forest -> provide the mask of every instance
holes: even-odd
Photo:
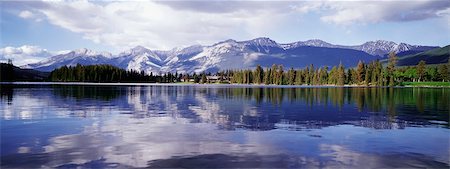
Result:
[[[99,83],[110,82],[132,82],[155,83],[174,83],[181,82],[204,83],[222,83],[245,84],[300,85],[335,85],[339,86],[346,85],[371,86],[394,86],[401,85],[405,82],[449,82],[450,78],[449,71],[450,61],[446,64],[441,64],[437,66],[430,66],[421,60],[417,66],[395,67],[398,59],[395,54],[389,54],[388,62],[385,66],[378,60],[367,63],[360,61],[356,67],[347,69],[341,64],[330,68],[326,66],[322,67],[315,67],[311,65],[302,69],[298,69],[290,68],[286,70],[283,66],[274,64],[270,67],[264,68],[258,65],[255,69],[237,70],[224,70],[213,74],[204,72],[199,74],[193,73],[194,74],[170,73],[170,72],[159,75],[148,74],[143,71],[126,70],[110,65],[88,65],[64,66],[52,71],[44,81],[63,82],[95,82]],[[1,66],[1,75],[0,80],[5,81],[14,81],[14,73],[12,62]],[[215,77],[214,81],[210,81],[210,77]]]
[[[404,82],[449,82],[449,68],[450,62],[446,64],[442,64],[438,66],[427,66],[425,61],[420,61],[418,65],[414,66],[400,67],[396,67],[397,57],[393,54],[389,54],[389,61],[385,67],[377,60],[367,63],[360,61],[356,67],[347,69],[341,64],[332,67],[330,71],[328,66],[316,68],[311,64],[310,66],[303,69],[295,69],[291,68],[285,71],[282,65],[272,65],[272,67],[264,69],[259,66],[257,66],[255,70],[245,70],[220,72],[219,75],[225,74],[225,77],[230,77],[230,83],[247,84],[264,84],[287,85],[336,85],[340,86],[345,85],[376,86],[393,86],[400,85]]]

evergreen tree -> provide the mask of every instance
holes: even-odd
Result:
[[[293,68],[290,68],[289,72],[288,70],[287,80],[288,78],[287,83],[289,85],[294,85],[295,83],[295,74],[296,74],[294,69]]]
[[[357,66],[356,73],[356,79],[357,79],[356,83],[358,84],[362,84],[364,80],[365,67],[363,62],[360,60]]]
[[[296,70],[295,73],[296,73],[295,78],[295,85],[302,85],[303,83],[302,75],[303,77],[302,73],[303,74],[301,70]]]
[[[8,59],[8,63],[0,63],[0,82],[7,82],[14,81],[15,79],[14,66],[11,59]]]
[[[315,71],[314,66],[313,64],[310,64],[309,71],[308,70],[309,76],[308,74],[309,81],[308,79],[310,85],[314,84],[314,75]]]
[[[394,78],[395,67],[397,63],[397,57],[394,52],[391,52],[389,55],[387,70],[387,72],[389,79],[389,86],[391,86],[395,85],[395,80],[394,82],[395,76]]]
[[[194,80],[194,83],[199,83],[200,81],[200,79],[196,73],[194,72],[193,76]]]
[[[310,81],[310,71],[309,67],[305,67],[307,68],[304,70],[304,80],[305,84],[310,85],[311,84]]]
[[[267,68],[264,75],[264,84],[269,85],[267,84],[271,84],[271,78],[272,72],[270,68]]]
[[[342,64],[341,62],[339,65],[338,72],[338,74],[337,85],[342,86],[344,85],[345,81],[345,70],[343,65]]]
[[[352,84],[355,83],[351,80],[353,80],[353,76],[355,76],[352,71],[354,69],[349,69],[347,70],[346,83],[348,84]]]
[[[264,73],[264,72],[260,65],[257,65],[257,66],[254,73],[253,78],[254,76],[254,83],[259,84],[263,83]]]
[[[271,70],[271,74],[270,78],[271,84],[277,84],[278,80],[278,66],[274,64],[273,63]]]
[[[283,66],[281,65],[279,65],[277,76],[277,82],[276,80],[277,84],[276,82],[277,85],[282,85],[283,83]]]
[[[337,84],[337,75],[338,77],[337,72],[337,67],[335,66],[333,66],[329,74],[328,83],[329,84]]]
[[[201,83],[207,83],[207,78],[205,73],[202,73],[201,79]]]

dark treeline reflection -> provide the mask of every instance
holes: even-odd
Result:
[[[293,88],[259,87],[213,86],[190,86],[186,85],[174,86],[112,86],[78,85],[14,86],[2,85],[1,96],[12,102],[15,91],[30,92],[30,97],[50,94],[58,97],[49,97],[56,105],[72,105],[83,106],[81,101],[90,100],[88,105],[97,105],[99,109],[104,108],[99,106],[112,106],[120,112],[130,114],[137,118],[160,116],[170,116],[187,118],[195,122],[217,123],[220,128],[229,129],[243,128],[253,130],[268,130],[278,128],[283,128],[297,130],[308,128],[318,128],[342,124],[347,124],[380,129],[402,128],[412,125],[436,125],[448,127],[450,108],[449,101],[450,89],[442,88],[341,88],[337,87],[319,88]],[[108,102],[112,104],[95,104],[95,101]],[[64,104],[58,104],[58,102],[67,102]]]
[[[13,97],[13,86],[9,85],[0,84],[0,99],[1,101],[5,101],[9,104],[11,104]]]
[[[238,119],[244,120],[263,122],[271,123],[271,122],[295,124],[301,124],[301,127],[312,128],[340,124],[353,124],[356,122],[362,126],[376,128],[393,128],[398,127],[402,128],[406,125],[422,125],[436,122],[442,124],[448,127],[450,109],[449,100],[450,89],[426,88],[346,88],[332,87],[330,88],[221,88],[216,91],[209,89],[204,89],[206,92],[224,99],[224,102],[238,100],[243,102],[254,101],[256,109],[262,113],[258,116],[249,117],[244,115]],[[258,124],[252,127],[264,126],[271,128],[265,124]],[[267,104],[272,105],[267,108]]]
[[[416,106],[418,112],[425,113],[425,106],[427,106],[435,111],[441,112],[447,114],[450,106],[449,101],[450,89],[416,88],[347,88],[331,87],[329,88],[223,88],[217,89],[217,96],[227,99],[238,99],[255,100],[257,104],[266,103],[270,103],[274,105],[280,105],[285,101],[290,103],[301,102],[309,106],[324,105],[331,105],[340,108],[345,104],[351,104],[357,107],[360,112],[364,110],[375,111],[373,112],[386,111],[395,114],[395,107]]]
[[[59,96],[66,97],[71,97],[82,100],[87,98],[90,99],[95,99],[107,101],[115,99],[126,94],[126,88],[118,86],[98,86],[92,85],[94,86],[70,85],[53,85],[52,88],[54,93]]]

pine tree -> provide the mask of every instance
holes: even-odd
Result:
[[[194,80],[194,83],[199,83],[200,81],[200,79],[196,73],[194,72],[193,76]]]
[[[267,84],[271,84],[271,76],[272,72],[270,68],[266,68],[266,70],[264,76],[264,84],[269,85]]]
[[[295,73],[296,73],[295,78],[295,85],[302,85],[303,84],[303,80],[302,75],[303,74],[301,70],[296,70]]]
[[[333,66],[329,74],[328,83],[329,84],[337,84],[337,67],[335,66]]]
[[[270,78],[271,84],[277,84],[278,80],[277,73],[278,75],[278,66],[274,64],[273,63],[271,70],[271,74]]]
[[[288,70],[287,80],[288,78],[287,83],[289,85],[294,85],[295,83],[295,70],[293,68],[290,68],[289,72]]]
[[[304,70],[304,80],[305,84],[310,85],[311,84],[310,81],[310,71],[309,67],[305,67],[307,68]]]
[[[207,78],[205,73],[202,73],[201,82],[202,83],[207,83]]]
[[[279,65],[277,76],[277,83],[275,84],[279,85],[282,85],[283,83],[283,66],[281,65]]]
[[[356,79],[357,79],[356,83],[358,84],[362,84],[364,80],[365,67],[363,62],[360,60],[357,66],[356,73]]]
[[[255,69],[253,77],[254,77],[254,83],[259,84],[261,84],[263,81],[264,76],[264,72],[260,65],[257,65],[256,69]]]
[[[339,65],[338,72],[338,74],[337,85],[342,86],[344,85],[345,81],[345,70],[343,65],[342,64],[341,62]]]
[[[328,77],[328,67],[326,66],[320,69],[320,82],[318,82],[322,85],[327,83]]]
[[[396,68],[395,67],[397,63],[397,59],[398,61],[396,54],[393,52],[392,51],[389,55],[387,70],[387,72],[389,79],[389,86],[391,86],[395,85],[395,83],[394,78],[395,80],[394,73]]]

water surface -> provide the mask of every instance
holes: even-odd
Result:
[[[1,168],[38,168],[43,167],[72,168],[76,167],[99,168],[116,168],[140,167],[161,168],[165,167],[206,168],[228,167],[297,168],[301,167],[338,168],[361,168],[400,167],[405,168],[424,167],[449,168],[450,140],[449,124],[450,104],[450,88],[328,88],[268,87],[200,85],[107,85],[15,84],[13,85],[1,85],[0,118],[1,136]]]

